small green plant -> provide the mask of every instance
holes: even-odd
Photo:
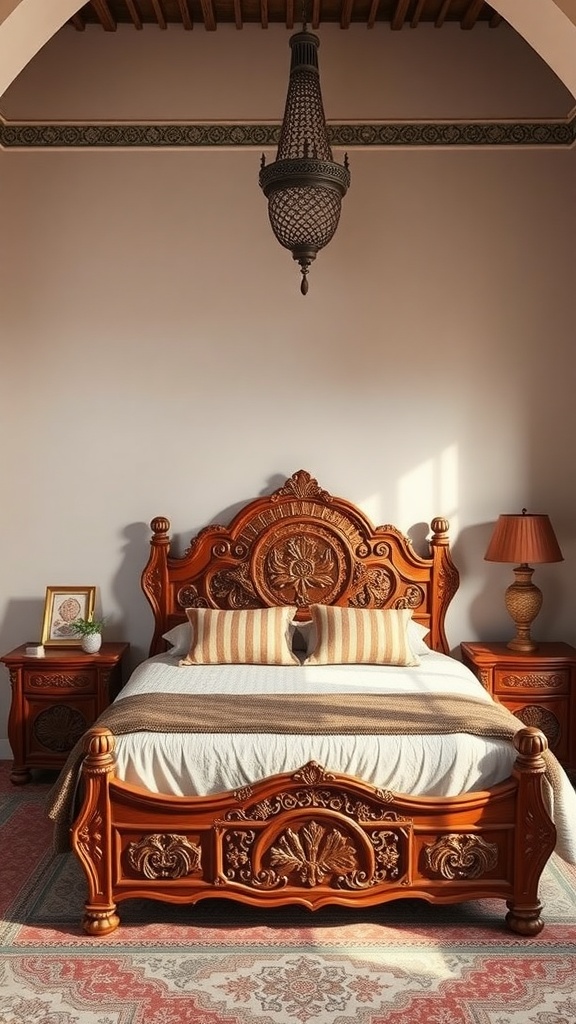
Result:
[[[105,619],[98,619],[90,618],[86,619],[81,617],[74,620],[71,625],[77,634],[84,636],[102,633],[105,623]]]

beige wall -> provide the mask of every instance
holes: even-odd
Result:
[[[312,268],[310,293],[301,298],[296,267],[272,237],[257,180],[259,153],[252,151],[0,151],[0,218],[3,225],[0,407],[2,422],[0,529],[4,538],[0,595],[0,644],[3,650],[38,637],[46,584],[97,584],[110,638],[130,639],[136,660],[145,655],[152,619],[139,588],[153,514],[168,514],[181,545],[208,520],[226,515],[298,468],[309,469],[327,489],[359,503],[376,522],[394,522],[407,532],[440,513],[451,519],[462,584],[449,617],[449,640],[506,637],[511,629],[501,599],[512,569],[482,561],[491,525],[499,512],[527,508],[550,512],[566,561],[536,570],[546,600],[534,633],[576,642],[575,488],[571,472],[573,425],[574,152],[562,149],[351,150],[352,183],[336,238]],[[288,57],[287,32],[216,33],[209,41],[210,61],[201,55],[202,34],[64,32],[50,42],[2,98],[0,110],[7,119],[277,119],[283,105]],[[572,98],[531,50],[509,31],[478,30],[409,33],[323,32],[320,54],[325,107],[331,119],[565,117]],[[7,675],[3,672],[0,739],[8,707]],[[234,45],[238,65],[219,75]],[[367,46],[363,58],[352,62],[349,49]]]

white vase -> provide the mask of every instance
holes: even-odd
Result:
[[[84,652],[90,654],[96,654],[100,649],[102,641],[102,635],[98,633],[84,635],[81,642],[81,646]]]

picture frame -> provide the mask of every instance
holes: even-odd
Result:
[[[74,632],[72,622],[78,618],[89,618],[93,615],[95,604],[96,586],[47,586],[46,591],[41,643],[46,646],[66,647],[71,646],[81,646],[82,636]]]

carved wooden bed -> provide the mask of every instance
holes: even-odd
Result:
[[[133,897],[192,904],[201,899],[221,897],[263,907],[297,904],[314,910],[329,904],[360,908],[408,897],[441,904],[496,897],[508,903],[507,925],[520,935],[536,935],[543,927],[538,891],[539,877],[553,849],[556,835],[543,794],[545,736],[535,728],[521,728],[514,740],[517,754],[512,775],[489,789],[442,799],[387,791],[314,762],[215,796],[179,797],[155,794],[119,780],[115,774],[115,737],[98,723],[85,735],[81,808],[71,830],[72,845],[85,871],[89,891],[83,925],[88,934],[104,937],[118,926],[117,903]],[[447,520],[435,517],[431,525],[430,556],[420,557],[404,535],[391,525],[374,528],[365,515],[350,503],[324,492],[309,474],[299,470],[274,493],[248,503],[227,526],[213,525],[201,530],[182,557],[170,555],[169,521],[161,516],[153,519],[150,557],[142,575],[142,587],[155,615],[150,655],[166,650],[163,633],[186,620],[186,607],[254,608],[293,603],[304,621],[311,603],[358,607],[409,607],[415,620],[429,628],[429,647],[448,655],[444,617],[458,586],[458,575],[450,556]],[[275,867],[279,845],[301,851],[283,871]],[[328,851],[346,848],[345,867],[339,856]]]

